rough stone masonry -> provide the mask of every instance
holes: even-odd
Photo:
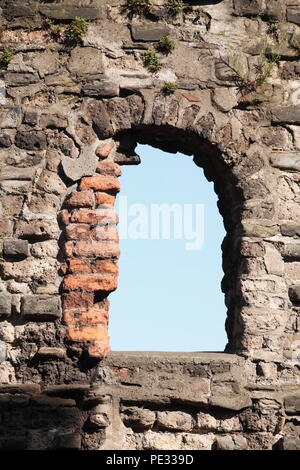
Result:
[[[300,126],[300,10],[298,0],[227,0],[187,1],[183,11],[175,12],[168,0],[158,0],[143,11],[133,11],[126,0],[0,1],[1,10],[0,201],[1,274],[0,298],[0,449],[183,449],[226,449],[233,450],[300,449]],[[222,246],[224,276],[222,287],[228,312],[226,327],[228,342],[225,353],[110,353],[108,333],[109,309],[108,294],[117,288],[119,250],[116,215],[113,208],[120,185],[121,166],[140,163],[134,148],[139,141],[175,153],[179,151],[191,156],[215,187],[227,234]]]

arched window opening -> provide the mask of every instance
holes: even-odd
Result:
[[[207,181],[201,169],[195,166],[191,157],[181,154],[170,154],[146,145],[138,145],[137,150],[142,162],[138,167],[123,167],[122,186],[116,207],[120,218],[119,228],[121,253],[119,287],[110,297],[111,305],[110,328],[111,346],[113,350],[200,351],[223,351],[226,343],[224,298],[220,285],[223,274],[222,266],[221,243],[226,233],[217,206],[217,197],[213,189],[213,184]]]

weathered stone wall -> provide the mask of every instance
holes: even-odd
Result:
[[[293,0],[271,1],[256,0],[190,1],[184,13],[172,14],[163,0],[144,14],[132,14],[123,0],[98,1],[22,2],[3,0],[1,6],[1,48],[2,102],[0,112],[1,269],[0,296],[0,399],[1,403],[0,440],[1,448],[166,449],[256,449],[299,448],[299,379],[300,357],[299,310],[300,294],[299,203],[300,159],[299,5]],[[117,288],[119,250],[116,215],[113,208],[119,186],[120,166],[140,163],[134,148],[139,141],[168,151],[189,154],[214,184],[227,233],[223,246],[223,290],[228,311],[226,330],[228,335],[227,354],[186,354],[109,354],[108,321],[109,293]],[[76,16],[89,20],[88,32],[76,41],[70,41],[70,25]],[[153,49],[162,66],[151,72],[144,62],[144,53]],[[168,55],[157,49],[161,37],[170,36],[176,46]],[[169,94],[163,91],[164,83],[177,85]]]

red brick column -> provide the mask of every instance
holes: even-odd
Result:
[[[63,317],[67,330],[68,339],[75,342],[83,342],[87,345],[89,356],[99,358],[106,356],[110,350],[108,333],[109,303],[107,296],[117,288],[118,272],[117,262],[119,257],[118,235],[116,227],[119,219],[114,211],[115,198],[120,189],[120,184],[117,178],[121,175],[121,168],[114,162],[99,162],[97,170],[98,175],[90,177],[85,177],[79,182],[77,191],[72,192],[65,203],[66,209],[62,210],[60,215],[65,227],[65,237],[64,250],[66,262],[63,268],[65,276],[63,282]]]

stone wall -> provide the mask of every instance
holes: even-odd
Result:
[[[1,448],[164,449],[242,449],[299,448],[299,388],[300,348],[299,315],[300,290],[299,206],[300,156],[299,7],[296,1],[231,0],[189,1],[186,10],[175,15],[163,0],[143,13],[132,13],[123,0],[97,1],[1,1],[1,42],[0,175],[1,209],[0,356]],[[113,209],[122,165],[134,165],[141,162],[134,149],[139,141],[170,152],[188,154],[214,184],[227,234],[222,246],[224,276],[222,287],[228,312],[226,327],[228,342],[225,354],[108,354],[109,293],[117,288],[119,250],[116,215]],[[87,32],[76,38],[75,17],[89,20]],[[160,40],[169,35],[175,48],[166,53]],[[144,55],[151,50],[156,65],[149,68]]]

